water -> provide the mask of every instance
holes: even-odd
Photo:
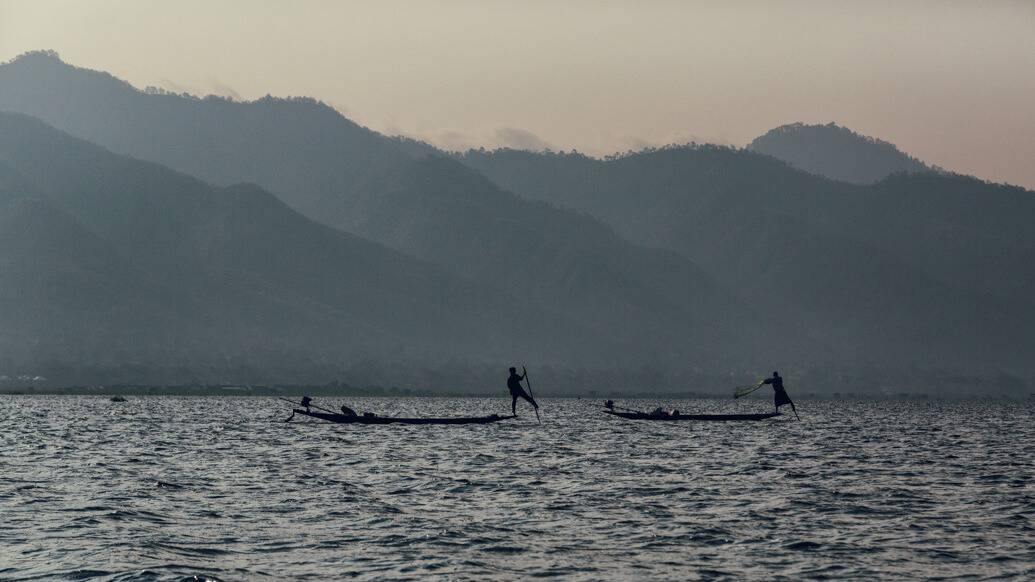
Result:
[[[440,578],[479,580],[558,576],[570,579],[1035,578],[1035,486],[1032,482],[1035,434],[1033,404],[800,402],[801,423],[786,418],[756,423],[658,423],[626,421],[599,414],[595,401],[544,400],[542,427],[530,416],[486,426],[349,426],[278,422],[286,416],[284,403],[268,398],[135,398],[117,405],[104,398],[5,396],[0,397],[0,579],[219,580]],[[352,399],[355,409],[433,415],[500,413],[510,401],[466,399]],[[688,401],[676,403],[683,411],[765,409],[765,402]]]

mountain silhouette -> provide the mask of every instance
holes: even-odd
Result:
[[[716,370],[741,369],[761,360],[796,361],[802,369],[841,366],[851,369],[928,366],[956,370],[1034,371],[1026,350],[1035,338],[1035,311],[1031,304],[1035,240],[1024,222],[1032,209],[1032,192],[934,170],[883,143],[835,126],[787,126],[745,149],[704,146],[668,147],[609,158],[506,150],[449,155],[419,142],[384,136],[357,125],[316,100],[264,98],[250,103],[139,90],[104,73],[71,67],[49,54],[31,54],[0,66],[0,108],[25,113],[109,149],[171,167],[176,180],[216,192],[218,212],[206,206],[204,226],[189,244],[176,238],[187,210],[173,203],[154,227],[164,238],[102,236],[135,270],[154,263],[160,288],[170,287],[170,272],[196,278],[182,257],[206,266],[206,278],[188,295],[238,323],[285,304],[285,332],[272,334],[282,346],[342,345],[338,316],[355,322],[372,354],[405,346],[411,352],[497,357],[509,350],[535,350],[556,362],[607,362],[625,370],[648,364],[673,371],[704,367]],[[64,200],[55,206],[95,234],[102,230],[75,198],[75,179],[54,186],[42,165],[31,170],[12,164],[22,180]],[[400,268],[355,279],[326,265],[358,262],[367,251]],[[818,143],[832,157],[786,157],[762,148],[788,143],[806,153]],[[403,303],[414,288],[420,291],[405,316],[371,298],[382,292]],[[101,187],[90,198],[101,209],[128,204]],[[269,302],[231,317],[236,303],[253,292]],[[122,188],[171,194],[165,173],[150,183]],[[237,257],[249,259],[248,277],[238,277]],[[203,307],[184,307],[168,317],[197,312],[211,319]],[[408,317],[442,308],[437,321]],[[436,341],[437,325],[461,324]],[[240,332],[240,338],[261,336],[272,326]],[[88,170],[88,162],[62,171],[72,177]],[[530,345],[528,338],[547,333],[552,343]],[[149,252],[141,261],[125,248]]]
[[[894,144],[858,134],[849,129],[832,123],[824,125],[809,125],[801,123],[794,123],[775,128],[752,141],[746,148],[782,160],[793,166],[814,174],[855,184],[871,184],[899,172],[925,172],[933,169],[921,161],[902,152]]]
[[[190,340],[190,335],[204,331],[203,327],[169,308],[161,288],[125,260],[101,239],[85,229],[70,216],[34,197],[28,198],[8,192],[0,195],[0,264],[3,274],[0,296],[0,337],[4,355],[9,361],[36,363],[54,354],[51,350],[64,350],[69,359],[98,361],[141,342],[157,329],[168,331],[150,343],[156,348],[167,348]]]
[[[773,324],[770,317],[750,311],[684,255],[636,247],[590,217],[529,201],[501,190],[481,176],[423,143],[385,137],[351,122],[332,109],[312,99],[262,99],[252,102],[174,95],[157,91],[140,91],[104,73],[71,67],[50,54],[30,54],[0,67],[0,107],[36,116],[73,134],[115,150],[161,163],[217,184],[255,182],[313,220],[360,235],[438,265],[480,285],[496,287],[508,297],[566,317],[578,325],[627,346],[630,357],[668,362],[690,359],[697,363],[732,357],[742,359],[753,353],[787,351],[781,346],[760,348],[759,334]]]
[[[780,316],[788,325],[787,331],[841,347],[843,359],[866,357],[886,362],[935,362],[944,366],[963,360],[1030,369],[1023,352],[1032,339],[1033,308],[1024,295],[1031,289],[1031,255],[1035,239],[1021,217],[1035,204],[1032,193],[1019,188],[992,185],[968,177],[932,174],[897,175],[871,186],[856,186],[811,175],[757,152],[713,146],[664,148],[601,161],[575,154],[540,154],[520,151],[468,152],[462,159],[500,185],[525,196],[591,213],[636,243],[672,249],[698,263],[755,310]]]
[[[675,358],[691,358],[698,362],[759,353],[763,348],[757,336],[776,327],[773,322],[732,299],[732,294],[691,261],[675,252],[633,245],[589,216],[541,203],[530,202],[503,190],[477,172],[452,159],[436,156],[412,162],[368,186],[362,194],[353,198],[346,229],[439,264],[480,283],[495,286],[554,309],[603,334],[621,336],[648,350],[640,359],[668,354]]]
[[[413,157],[433,152],[431,147],[413,141],[389,138],[357,125],[323,103],[307,98],[280,99],[268,97],[244,103],[218,97],[199,98],[156,90],[141,91],[109,74],[66,65],[54,53],[29,53],[0,66],[0,109],[34,116],[59,129],[122,154],[153,161],[222,187],[246,181],[259,184],[311,219],[333,225],[339,213],[328,214],[327,210],[341,205],[342,197],[370,179]]]
[[[72,361],[99,340],[112,352],[130,350],[129,358],[167,364],[172,359],[213,353],[230,358],[248,358],[262,350],[338,355],[343,360],[394,352],[400,360],[462,356],[492,360],[520,351],[548,361],[578,362],[581,354],[597,359],[610,351],[607,341],[567,323],[564,317],[528,305],[495,289],[477,285],[415,258],[306,219],[257,186],[241,185],[219,188],[158,165],[120,156],[20,115],[0,113],[0,176],[3,230],[3,334],[7,342],[33,345],[33,358]]]

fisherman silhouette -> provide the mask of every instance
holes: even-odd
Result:
[[[512,414],[516,416],[516,404],[518,397],[523,398],[533,405],[534,408],[539,409],[538,404],[524,390],[520,382],[526,377],[518,374],[515,367],[509,367],[510,374],[507,380],[507,385],[512,397]]]
[[[783,385],[783,380],[778,371],[774,371],[772,377],[764,380],[762,383],[772,385],[774,392],[774,402],[777,413],[779,411],[779,407],[783,405],[790,405],[793,411],[797,414],[795,405],[789,397]]]

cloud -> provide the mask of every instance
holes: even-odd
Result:
[[[447,151],[464,151],[483,147],[488,149],[507,148],[532,151],[541,151],[552,148],[551,144],[532,132],[524,129],[504,126],[481,128],[468,131],[449,128],[440,128],[415,131],[404,131],[394,123],[382,124],[382,131],[389,135],[401,135],[426,142]]]
[[[508,127],[500,127],[495,130],[496,146],[522,150],[537,151],[542,151],[548,149],[552,149],[548,143],[533,133],[524,129]]]
[[[440,130],[433,136],[434,142],[444,149],[452,151],[462,151],[476,146],[477,142],[475,138],[463,132],[454,130]]]
[[[209,94],[227,97],[236,101],[241,101],[242,99],[241,95],[231,87],[214,78],[210,78],[208,83],[209,89]]]
[[[204,97],[210,95],[228,98],[235,101],[242,101],[243,99],[239,93],[231,87],[214,78],[210,78],[204,85],[186,85],[174,82],[168,79],[161,79],[159,84],[162,89],[178,94],[184,94],[184,93],[198,97]]]
[[[666,130],[649,133],[645,135],[617,134],[605,130],[598,132],[594,139],[581,144],[554,144],[526,129],[507,126],[494,126],[465,130],[449,128],[439,128],[405,131],[392,121],[381,125],[381,131],[389,135],[400,135],[426,142],[444,150],[460,152],[480,148],[492,149],[505,148],[538,152],[546,150],[558,151],[575,150],[594,156],[605,156],[611,154],[642,150],[647,148],[686,144],[692,142],[700,144],[707,143],[722,145],[735,145],[720,137],[707,137],[686,131]]]

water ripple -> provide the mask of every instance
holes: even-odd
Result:
[[[330,578],[474,580],[555,577],[574,579],[857,579],[862,578],[1031,579],[1035,574],[1035,502],[1032,404],[861,402],[802,402],[803,422],[784,420],[756,423],[639,423],[603,416],[590,401],[545,400],[542,426],[531,417],[485,426],[337,426],[283,422],[281,402],[267,398],[134,398],[116,405],[105,398],[2,396],[0,408],[0,580],[321,580]],[[479,414],[506,408],[503,399],[353,399],[353,408],[405,415]],[[763,405],[757,402],[640,402],[641,409],[663,404],[686,410],[717,411]]]

